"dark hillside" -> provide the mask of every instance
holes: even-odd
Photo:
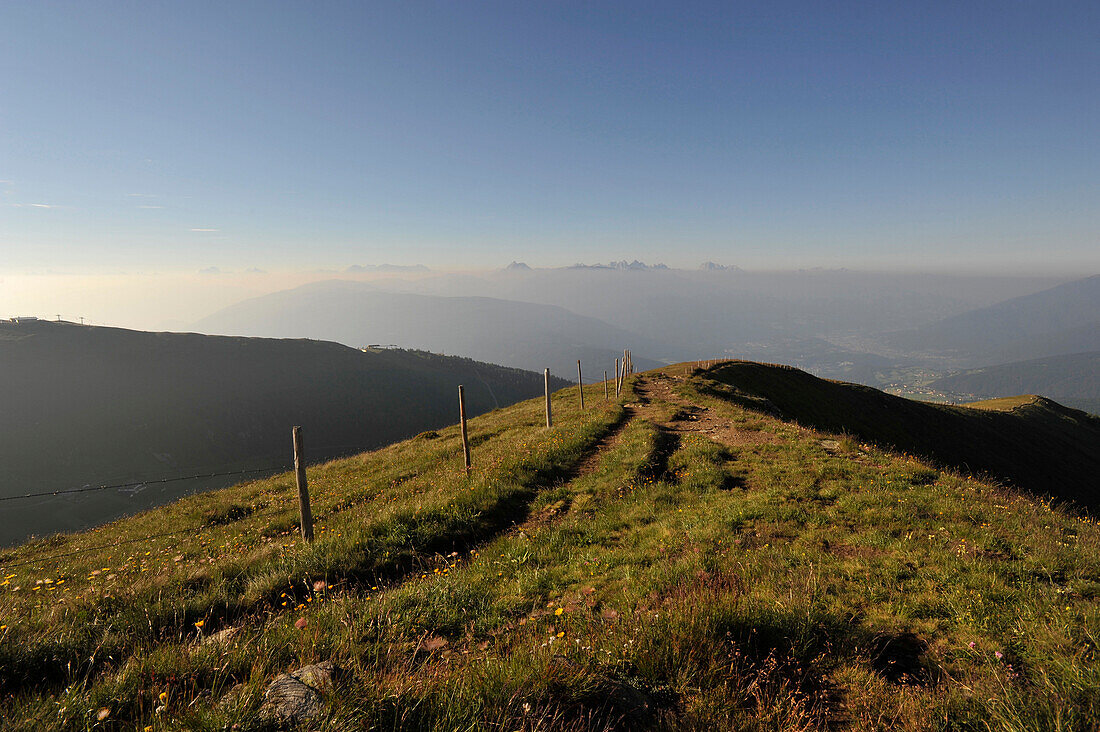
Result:
[[[255,468],[285,467],[290,459],[290,426],[303,425],[308,458],[316,460],[375,447],[456,421],[456,386],[465,384],[469,413],[477,414],[541,393],[542,375],[456,358],[402,350],[361,351],[329,342],[205,336],[185,333],[153,333],[40,321],[33,323],[0,323],[0,404],[0,496],[69,489],[89,484],[118,483]],[[7,543],[28,535],[84,527],[198,490],[232,484],[238,477],[89,492],[41,502],[22,500],[5,503],[8,519],[0,533],[0,542]]]
[[[791,367],[745,362],[730,362],[713,369],[711,376],[732,388],[725,395],[745,405],[768,411],[778,410],[785,417],[819,429],[850,434],[864,440],[933,459],[938,463],[965,471],[992,476],[1039,495],[1048,495],[1094,509],[1100,504],[1100,419],[1038,396],[1009,411],[994,411],[924,403],[896,397],[866,386],[820,379]]]

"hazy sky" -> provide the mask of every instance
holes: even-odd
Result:
[[[1090,274],[1100,270],[1100,2],[866,3],[316,2],[57,2],[37,1],[0,6],[0,275],[54,274],[115,276],[123,288],[139,273],[258,268],[280,272],[383,262],[449,267],[500,266],[513,259],[548,265],[636,258],[695,268],[704,259],[750,266],[988,267]]]

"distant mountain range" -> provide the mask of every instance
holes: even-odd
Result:
[[[654,340],[591,317],[581,316],[560,307],[482,297],[446,297],[385,291],[367,283],[333,279],[240,302],[193,324],[195,329],[206,333],[276,337],[305,337],[330,340],[350,345],[390,344],[470,357],[499,364],[539,371],[548,367],[557,376],[575,380],[578,358],[592,380],[601,378],[604,368],[613,374],[614,360],[626,347],[632,350],[637,370],[656,366],[658,362],[643,355],[661,350]]]
[[[832,270],[749,272],[710,263],[697,270],[680,270],[625,262],[557,268],[510,267],[487,273],[436,273],[430,276],[377,282],[378,289],[447,297],[487,296],[502,300],[556,306],[648,338],[653,344],[634,348],[635,354],[666,362],[748,352],[750,346],[766,345],[795,338],[872,337],[883,333],[916,328],[1015,296],[1034,293],[1065,281],[1052,278],[888,274]]]
[[[102,484],[137,483],[172,477],[287,466],[291,457],[290,427],[303,426],[308,459],[313,461],[376,447],[457,421],[457,385],[465,384],[468,411],[472,416],[543,392],[543,375],[457,358],[404,350],[361,351],[331,342],[220,337],[178,333],[155,333],[38,321],[18,324],[0,321],[0,497]],[[199,490],[238,482],[245,477],[226,477],[214,480],[191,480],[4,503],[6,520],[0,527],[0,543],[9,543],[27,536],[88,526]],[[553,388],[567,384],[554,378]]]
[[[890,339],[891,345],[909,352],[925,352],[949,355],[971,366],[1033,359],[1047,356],[1100,350],[1100,274],[964,313],[912,330],[895,334]]]
[[[631,270],[635,271],[652,270],[668,270],[667,265],[659,263],[652,265],[648,265],[637,260],[630,261],[623,260],[619,261],[614,261],[603,264],[598,263],[590,265],[579,263],[570,266],[569,269],[593,269],[616,270]]]

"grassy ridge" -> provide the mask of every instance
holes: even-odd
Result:
[[[845,436],[817,433],[748,408],[713,374],[672,368],[643,375],[618,404],[604,405],[598,386],[587,397],[597,407],[582,415],[574,408],[575,389],[556,395],[554,431],[541,429],[541,403],[527,402],[474,420],[476,475],[466,480],[453,428],[311,471],[320,530],[314,547],[297,544],[288,478],[245,484],[200,501],[191,499],[90,533],[12,550],[1,557],[4,566],[26,561],[0,595],[4,723],[18,729],[263,729],[257,714],[265,687],[279,671],[329,659],[341,670],[319,729],[1067,729],[1090,729],[1100,718],[1100,527],[1052,507]],[[206,527],[132,551],[129,545],[52,560],[42,558],[197,520]],[[31,683],[42,668],[54,674],[50,683]]]
[[[1039,495],[1076,502],[1081,508],[1100,508],[1100,495],[1097,490],[1100,473],[1100,419],[1040,397],[1009,411],[975,409],[919,402],[889,395],[870,387],[820,379],[793,368],[748,362],[729,362],[711,374],[721,385],[717,393],[757,408],[777,410],[786,417],[824,430],[849,433],[856,437],[928,457],[946,466],[974,473],[984,473]]]
[[[974,409],[998,411],[1010,411],[1018,407],[1034,403],[1041,397],[1031,394],[1006,397],[1002,397],[989,399],[966,403],[963,406]]]

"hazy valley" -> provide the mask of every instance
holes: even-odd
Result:
[[[594,376],[611,366],[620,344],[631,344],[638,368],[718,355],[796,365],[817,375],[887,388],[893,393],[945,402],[967,396],[932,383],[961,370],[1100,350],[1100,276],[1063,283],[1046,278],[882,274],[839,271],[746,272],[735,268],[688,271],[634,264],[535,269],[517,266],[480,274],[402,273],[367,281],[334,279],[242,302],[194,323],[195,330],[217,334],[319,338],[351,345],[386,343],[460,355],[536,371],[548,365],[557,376],[574,379],[576,357],[595,368]],[[1042,378],[1019,378],[1023,392],[1061,398],[1077,408],[1090,409],[1099,377],[1093,369],[1051,394]],[[1012,395],[989,389],[972,392],[981,398]],[[344,274],[362,274],[362,267]]]

